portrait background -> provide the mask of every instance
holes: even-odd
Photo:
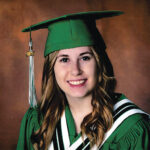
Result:
[[[21,120],[29,106],[28,101],[28,59],[25,55],[28,50],[29,33],[21,33],[22,29],[38,22],[57,17],[66,14],[86,11],[107,10],[119,10],[124,11],[124,15],[111,18],[102,19],[97,21],[98,28],[103,36],[107,46],[107,51],[114,68],[115,75],[117,80],[117,86],[116,91],[124,94],[146,112],[150,113],[150,105],[149,101],[150,97],[150,65],[149,67],[150,59],[150,1],[146,0],[128,0],[124,1],[118,0],[63,0],[30,0],[26,1],[22,0],[0,0],[0,149],[7,150],[12,150],[16,149]],[[47,29],[32,32],[33,48],[35,52],[35,82],[38,99],[40,99],[41,93],[41,84],[43,61],[44,61],[43,52],[47,34]]]

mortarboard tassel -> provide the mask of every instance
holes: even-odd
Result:
[[[30,107],[36,107],[37,105],[37,101],[36,92],[34,80],[34,51],[32,49],[32,45],[31,30],[30,33],[30,37],[29,46],[29,50],[26,54],[29,58],[29,101]]]

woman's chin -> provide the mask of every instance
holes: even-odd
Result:
[[[66,97],[70,99],[83,99],[91,95],[91,94],[88,93],[90,92],[83,92],[85,93],[81,92],[83,93],[79,92],[75,92],[71,94],[66,94]]]

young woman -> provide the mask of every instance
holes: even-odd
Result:
[[[96,149],[107,150],[112,149],[131,150],[148,150],[150,147],[150,123],[149,116],[135,105],[122,94],[114,93],[115,83],[115,79],[112,66],[105,51],[106,47],[102,38],[96,27],[95,20],[100,18],[114,16],[122,13],[118,11],[101,11],[97,12],[92,12],[72,14],[67,15],[37,24],[23,30],[24,32],[44,28],[48,28],[49,31],[44,54],[45,58],[42,83],[42,95],[40,103],[34,108],[29,108],[22,121],[17,149],[20,150],[26,149],[45,150],[81,150]]]

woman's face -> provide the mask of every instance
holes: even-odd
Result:
[[[91,93],[96,84],[97,79],[97,75],[96,62],[95,58],[90,48],[90,47],[85,46],[87,47],[79,47],[68,49],[60,50],[58,53],[55,65],[54,66],[54,71],[56,79],[57,82],[62,91],[64,92],[67,98],[67,99],[72,98],[83,98],[88,96],[92,94]]]

